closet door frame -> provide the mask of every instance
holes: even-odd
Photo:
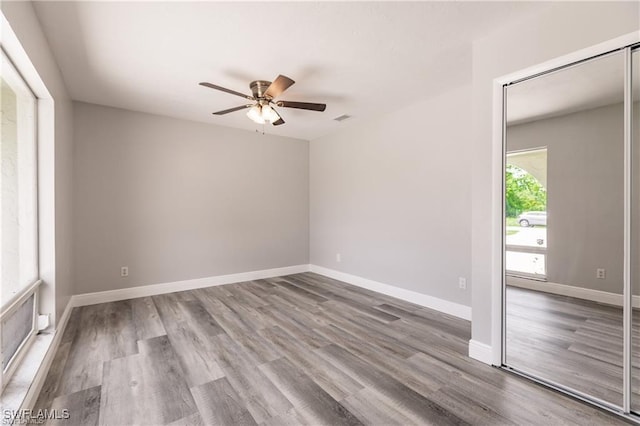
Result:
[[[640,419],[631,412],[632,300],[631,281],[631,220],[632,172],[631,167],[632,125],[632,50],[640,48],[640,34],[635,32],[499,78],[494,80],[493,91],[493,129],[492,154],[494,162],[492,190],[495,214],[492,223],[494,234],[492,246],[492,274],[494,282],[492,286],[492,346],[491,350],[492,364],[501,367],[586,402],[636,421]],[[506,366],[506,329],[505,325],[506,303],[505,293],[506,287],[505,266],[504,191],[505,187],[504,172],[506,161],[506,86],[579,64],[601,56],[622,52],[624,59],[624,219],[623,306],[623,396],[622,405],[618,406],[566,387],[552,381],[531,376]]]

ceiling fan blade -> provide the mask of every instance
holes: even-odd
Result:
[[[251,100],[255,100],[255,98],[251,96],[238,92],[219,86],[209,83],[205,82],[201,82],[200,85],[203,86],[218,90],[231,94],[245,98]]]
[[[217,115],[222,115],[237,111],[248,108],[252,107],[254,105],[249,104],[247,105],[245,105],[232,108],[220,111],[215,112],[212,114]]]
[[[269,97],[272,99],[277,97],[295,83],[295,81],[283,75],[279,75],[271,84],[268,88],[265,93],[264,92],[265,97]]]
[[[314,103],[299,102],[287,101],[279,101],[275,104],[280,107],[294,108],[301,109],[317,111],[324,112],[326,108],[326,104]]]
[[[278,117],[279,118],[271,123],[274,126],[285,124],[285,122],[279,114],[273,107],[272,110]]]

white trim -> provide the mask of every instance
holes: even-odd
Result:
[[[633,102],[632,87],[632,63],[631,48],[627,47],[624,52],[625,71],[624,86],[624,219],[624,231],[623,292],[625,296],[623,300],[623,386],[623,411],[629,413],[631,409],[632,355],[632,311],[631,254],[632,249],[631,245],[632,189],[633,180],[632,173],[632,106]]]
[[[132,287],[106,291],[73,295],[70,302],[75,307],[130,299],[182,291],[209,287],[248,281],[306,272],[310,271],[308,264],[293,266],[262,270],[240,273],[164,283]]]
[[[0,11],[0,43],[15,67],[20,73],[29,87],[38,99],[44,98],[49,99],[53,99],[39,74],[19,40],[5,16]]]
[[[33,409],[36,401],[41,391],[58,348],[67,325],[73,306],[70,300],[67,304],[65,309],[58,322],[55,330],[53,339],[42,361],[22,403],[20,409]]]
[[[507,281],[507,285],[527,289],[576,298],[616,306],[623,306],[623,295],[609,292],[562,284],[533,280],[529,280],[524,278],[508,276]],[[633,295],[633,308],[640,308],[640,296]]]
[[[32,294],[36,293],[39,287],[42,283],[42,281],[38,279],[33,283],[12,296],[12,298],[2,307],[2,311],[0,311],[0,321],[11,314],[19,308]]]
[[[503,247],[502,232],[503,210],[496,207],[502,205],[502,188],[503,174],[501,168],[501,159],[504,154],[503,141],[503,85],[527,77],[552,70],[640,42],[640,32],[634,32],[600,43],[506,75],[493,79],[492,160],[492,195],[491,206],[492,210],[491,227],[492,231],[491,254],[491,334],[493,357],[493,363],[499,365],[502,361],[502,279],[503,272],[501,263]]]
[[[582,49],[524,69],[503,76],[495,80],[500,86],[535,75],[548,72],[575,63],[638,43],[640,40],[640,34],[636,31],[624,35],[583,49]]]
[[[467,320],[471,320],[471,307],[460,304],[413,291],[405,289],[342,272],[311,264],[309,270],[313,272],[357,286],[413,303]]]
[[[469,357],[489,365],[500,365],[493,362],[493,348],[488,345],[472,339],[469,342],[469,351],[468,353]]]
[[[354,285],[407,301],[467,320],[471,320],[471,307],[398,287],[315,265],[302,264],[293,266],[218,276],[140,286],[100,292],[72,295],[70,303],[73,307],[103,303],[202,288],[275,277],[306,272],[313,272]]]
[[[0,322],[5,317],[13,314],[18,307],[18,302],[21,305],[33,297],[31,329],[29,333],[16,350],[5,367],[5,371],[0,372],[2,374],[0,390],[4,391],[5,387],[9,384],[13,375],[20,367],[24,359],[29,353],[30,349],[36,338],[38,333],[37,322],[37,317],[39,310],[39,297],[38,286],[41,281],[39,279],[35,284],[29,287],[29,292],[24,293],[0,315]]]
[[[502,326],[503,321],[502,312],[502,304],[503,298],[502,283],[504,275],[504,268],[506,251],[505,250],[504,228],[505,224],[503,213],[505,209],[503,196],[505,157],[506,153],[503,136],[506,132],[506,110],[505,105],[506,101],[505,90],[502,84],[494,80],[493,85],[492,109],[494,119],[492,123],[493,149],[491,153],[491,181],[492,185],[490,206],[491,210],[490,225],[492,230],[491,235],[490,267],[491,279],[491,291],[490,295],[492,316],[491,320],[492,364],[498,365],[502,364],[502,349],[503,345]]]
[[[51,314],[52,322],[55,326],[57,320],[55,308],[55,275],[56,270],[55,253],[55,232],[56,228],[55,215],[55,110],[54,99],[4,14],[0,10],[0,44],[6,55],[17,70],[37,99],[36,123],[37,165],[37,220],[38,250],[37,257],[39,273],[39,277],[43,282],[44,295],[41,299],[40,308],[44,313]]]

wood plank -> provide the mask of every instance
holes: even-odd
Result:
[[[235,298],[242,301],[242,303],[253,308],[265,305],[269,303],[263,298],[257,296],[248,290],[250,287],[248,282],[242,282],[229,287],[229,291],[233,296]]]
[[[369,388],[363,388],[362,390],[350,395],[340,402],[365,424],[396,425],[405,425],[414,424],[414,420],[404,415],[402,411],[392,404],[378,393],[373,391]]]
[[[261,362],[242,346],[230,337],[226,335],[220,335],[216,340],[218,349],[215,354],[217,361],[221,366],[229,383],[244,402],[247,409],[258,424],[272,417],[278,416],[287,412],[293,407],[290,403],[258,367]]]
[[[142,297],[144,298],[133,299],[131,300],[133,321],[135,326],[136,334],[138,340],[143,340],[164,335],[166,335],[166,330],[165,330],[155,305],[151,297]]]
[[[323,296],[310,292],[303,288],[298,287],[285,279],[276,283],[277,287],[283,288],[288,292],[300,298],[306,299],[310,302],[318,303],[322,303],[330,299]]]
[[[63,410],[68,410],[69,419],[60,420],[50,419],[44,424],[53,425],[63,423],[70,426],[93,426],[98,424],[99,419],[100,407],[101,387],[97,386],[66,395],[60,396],[54,399],[51,406],[51,410],[54,411],[56,416],[64,416]]]
[[[426,395],[439,390],[443,385],[447,383],[451,377],[435,374],[431,371],[426,371],[409,364],[406,359],[399,357],[383,348],[356,338],[345,331],[333,326],[318,329],[318,332],[322,334],[336,344],[349,351],[371,365],[377,366],[410,388],[421,394]]]
[[[250,413],[246,408],[238,395],[225,377],[217,380],[194,387],[191,390],[201,416],[206,425],[235,425],[239,426],[246,425],[257,425]]]
[[[249,292],[262,299],[266,299],[266,297],[272,294],[272,289],[276,286],[264,280],[255,280],[247,283],[245,287]]]
[[[298,368],[310,376],[314,382],[315,382],[334,399],[341,400],[350,395],[362,389],[364,386],[352,378],[312,351],[310,351],[295,338],[291,335],[287,333],[279,327],[272,327],[261,331],[261,332],[267,339],[274,342],[282,353],[286,355],[288,360]]]
[[[244,299],[235,297],[228,297],[220,300],[230,309],[232,313],[241,318],[246,325],[253,331],[257,331],[264,327],[272,325],[270,318],[262,314],[262,309],[268,306],[262,306],[254,308],[244,303]]]
[[[56,395],[70,394],[81,390],[100,385],[102,381],[102,374],[103,362],[137,353],[137,340],[135,328],[132,317],[131,301],[121,301],[110,303],[80,307],[79,318],[80,324],[72,345]]]
[[[455,424],[467,424],[453,412],[446,409],[424,396],[414,391],[374,366],[361,360],[343,348],[336,345],[331,345],[315,350],[320,354],[357,380],[377,393],[405,416],[410,418],[415,422],[423,424],[436,424],[440,425]]]
[[[374,302],[373,298],[365,296],[361,293],[351,289],[341,288],[331,288],[331,285],[320,281],[309,280],[305,280],[306,287],[299,286],[306,292],[316,293],[325,298],[339,305],[341,309],[353,310],[385,323],[397,320],[399,317],[389,313],[376,309],[372,305]],[[290,282],[296,284],[295,279],[291,279]]]
[[[254,358],[258,360],[258,364],[269,362],[277,359],[282,356],[281,352],[277,349],[273,342],[266,339],[260,334],[257,332],[250,332],[252,333],[247,333],[234,338],[236,342],[251,354]]]
[[[463,320],[424,308],[413,311],[408,311],[404,309],[396,307],[388,303],[376,306],[375,308],[392,314],[403,319],[407,322],[426,328],[436,330],[440,333],[455,336],[462,340],[467,341],[471,338],[470,330],[468,321]]]
[[[179,361],[188,383],[189,387],[209,382],[223,377],[224,373],[213,357],[208,355],[216,350],[212,338],[225,331],[218,324],[199,303],[193,300],[183,300],[171,296],[164,295],[153,297],[169,339]]]
[[[140,350],[139,354],[112,360],[105,363],[100,410],[101,425],[147,424],[151,425],[169,423],[191,415],[197,411],[176,355],[167,336],[161,336],[139,342]]]
[[[259,307],[258,310],[271,319],[274,324],[280,327],[302,342],[310,348],[316,348],[324,346],[330,343],[311,329],[305,327],[304,322],[299,320],[294,315],[286,314],[276,307],[270,306]]]
[[[358,425],[362,423],[342,405],[334,399],[304,373],[297,368],[285,357],[259,366],[271,380],[291,402],[296,410],[306,423],[313,424],[350,425]]]
[[[418,349],[405,341],[405,336],[395,330],[389,329],[389,326],[382,325],[378,328],[379,323],[369,322],[365,319],[356,315],[350,315],[346,316],[338,309],[327,302],[323,306],[323,310],[317,315],[321,316],[330,323],[359,338],[366,336],[366,340],[370,341],[380,347],[401,357],[406,358],[418,352]]]
[[[199,412],[167,424],[167,426],[206,426]]]
[[[261,426],[296,426],[308,424],[304,420],[297,412],[296,410],[292,408],[287,413],[267,419],[265,422],[260,423]]]

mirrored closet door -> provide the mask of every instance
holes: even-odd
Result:
[[[640,409],[640,331],[635,325],[631,331],[631,299],[629,290],[638,273],[640,206],[636,194],[640,186],[640,148],[632,150],[628,132],[630,116],[630,56],[638,63],[638,53],[623,49],[504,86],[504,141],[503,364],[507,368],[612,409],[627,412]],[[634,306],[640,308],[640,284],[634,283]],[[639,109],[634,108],[637,135]],[[639,310],[633,322],[640,325]],[[630,402],[629,388],[633,388],[632,408]],[[638,100],[637,83],[634,97]]]

